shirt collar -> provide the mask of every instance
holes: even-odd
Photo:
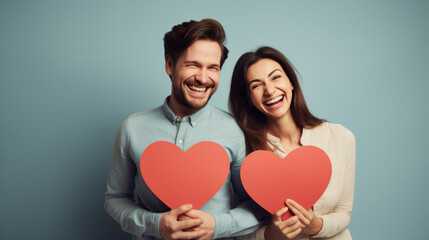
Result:
[[[168,105],[168,100],[170,96],[168,96],[165,100],[163,105],[162,108],[164,114],[170,121],[173,125],[182,121],[188,121],[191,126],[194,127],[203,119],[208,112],[208,107],[207,105],[202,108],[196,112],[188,116],[181,118],[180,117],[175,115]]]
[[[309,144],[309,139],[310,129],[304,128],[302,130],[302,134],[300,139],[300,143],[303,147],[304,146]],[[281,147],[280,143],[280,139],[277,137],[267,132],[266,134],[267,136],[267,140],[276,146]]]

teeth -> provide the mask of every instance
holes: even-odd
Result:
[[[197,87],[192,85],[188,85],[190,89],[201,92],[205,92],[207,88],[203,87]]]
[[[283,95],[280,96],[275,98],[264,103],[267,104],[269,104],[267,105],[272,104],[282,99],[283,97]]]

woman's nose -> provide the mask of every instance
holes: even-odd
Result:
[[[265,87],[264,92],[265,95],[269,96],[273,95],[274,91],[275,91],[275,87],[270,83],[266,83]]]

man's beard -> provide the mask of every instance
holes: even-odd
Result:
[[[198,110],[206,106],[214,92],[212,92],[209,96],[207,100],[202,106],[196,105],[190,102],[186,99],[184,91],[181,89],[175,88],[173,91],[174,97],[177,101],[180,104],[186,108],[190,109],[191,110]],[[186,85],[185,87],[187,87]]]

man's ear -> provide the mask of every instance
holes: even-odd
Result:
[[[165,70],[168,76],[169,75],[170,77],[171,78],[173,66],[173,62],[170,56],[167,55],[165,58]]]

